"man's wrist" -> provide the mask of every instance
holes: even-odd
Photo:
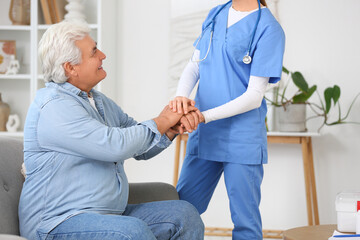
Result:
[[[170,127],[167,120],[163,117],[159,116],[160,117],[157,117],[153,119],[157,126],[157,128],[161,135],[163,135]]]
[[[174,133],[168,130],[165,134],[169,139],[171,141],[175,138],[177,134]]]

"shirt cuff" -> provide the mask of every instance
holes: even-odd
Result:
[[[172,142],[167,136],[165,133],[161,136],[160,132],[158,131],[157,126],[154,120],[149,120],[145,122],[143,122],[145,126],[149,127],[151,130],[152,131],[156,134],[156,138],[153,140],[156,140],[157,144],[155,145],[160,148],[167,148]],[[158,136],[160,136],[160,140],[158,142]]]
[[[145,121],[138,124],[143,125],[149,128],[155,135],[153,140],[150,146],[147,150],[148,150],[154,147],[155,145],[160,148],[167,148],[172,142],[166,135],[166,134],[161,135],[157,128],[157,126],[154,120],[147,120],[149,121]]]
[[[146,127],[155,134],[155,135],[150,145],[145,152],[152,148],[160,142],[162,137],[160,132],[158,131],[157,126],[154,120],[148,120],[140,123],[138,123],[138,125],[142,125]]]
[[[160,140],[160,142],[156,145],[160,148],[166,148],[173,142],[166,136],[168,135],[164,134],[163,135]],[[175,137],[174,138],[175,140]]]
[[[212,121],[211,114],[209,111],[210,110],[205,110],[207,111],[201,112],[203,114],[204,118],[204,123],[206,124]]]

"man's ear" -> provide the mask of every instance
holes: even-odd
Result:
[[[73,65],[69,62],[65,62],[63,65],[63,67],[65,71],[65,75],[68,77],[72,77],[77,76],[77,73],[74,67],[74,65]]]

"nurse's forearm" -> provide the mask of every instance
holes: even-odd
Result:
[[[218,107],[202,112],[205,119],[205,123],[208,123],[212,121],[226,118],[234,116],[254,109],[260,107],[268,84],[269,78],[267,77],[262,77],[250,76],[249,83],[247,90],[240,96],[233,100],[226,103]]]
[[[198,62],[193,61],[190,59],[183,72],[180,78],[176,94],[176,96],[183,96],[188,98],[190,95],[195,85],[199,78],[199,66]],[[197,60],[200,55],[200,51],[199,50],[195,50],[193,58]]]

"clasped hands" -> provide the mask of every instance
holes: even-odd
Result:
[[[157,125],[158,129],[161,134],[166,133],[167,135],[172,134],[181,134],[185,132],[191,132],[197,129],[198,124],[205,121],[204,117],[200,111],[195,107],[195,101],[187,98],[178,96],[169,102],[169,103],[163,110],[158,117],[153,119]]]
[[[194,130],[196,130],[199,123],[204,122],[204,117],[200,111],[195,107],[195,101],[187,98],[185,97],[178,96],[173,100],[170,101],[168,106],[169,106],[171,110],[175,113],[182,114],[181,118],[180,119],[176,125],[169,129],[175,133],[179,133],[181,134],[187,131],[187,132],[191,132]]]

